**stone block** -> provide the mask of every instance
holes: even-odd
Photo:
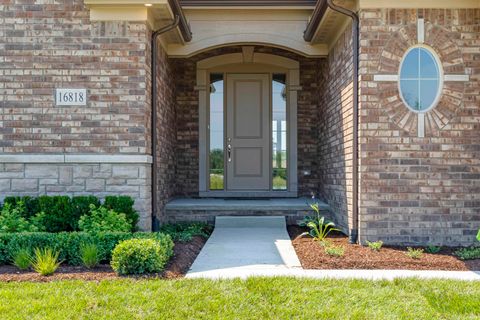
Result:
[[[93,173],[93,166],[91,165],[75,165],[73,171],[73,178],[91,178]]]
[[[105,180],[103,179],[87,179],[85,182],[85,191],[92,192],[101,192],[105,191]]]
[[[138,166],[122,165],[114,165],[112,169],[112,177],[117,179],[121,178],[130,179],[134,179],[138,178],[139,174],[139,170]]]
[[[58,166],[54,165],[32,164],[26,164],[25,167],[25,177],[28,178],[51,178],[58,179]]]
[[[39,188],[38,183],[38,179],[12,179],[11,182],[11,191],[13,192],[17,192],[21,193],[26,192],[34,192],[38,191]]]
[[[63,166],[59,168],[59,181],[58,179],[59,184],[64,185],[71,185],[73,182],[73,167],[69,166]]]
[[[0,179],[0,192],[9,192],[11,188],[11,180],[9,179]]]

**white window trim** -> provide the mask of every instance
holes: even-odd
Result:
[[[416,44],[418,45],[411,46],[405,53],[402,58],[398,72],[397,77],[397,83],[400,97],[406,107],[411,111],[415,113],[425,113],[431,110],[437,106],[442,96],[443,87],[444,83],[444,73],[440,58],[433,48],[424,44]],[[416,110],[411,107],[404,98],[401,87],[401,72],[403,68],[404,63],[409,53],[417,48],[421,48],[426,50],[431,53],[434,59],[437,64],[438,72],[438,79],[431,79],[434,80],[438,80],[439,82],[435,99],[434,100],[429,107],[422,110]],[[420,89],[419,94],[420,96]]]

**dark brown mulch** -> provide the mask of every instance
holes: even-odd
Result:
[[[109,265],[101,265],[91,270],[81,266],[74,266],[62,265],[52,276],[42,276],[32,271],[19,271],[16,267],[8,265],[4,265],[0,267],[0,282],[21,281],[46,282],[61,280],[79,280],[96,281],[122,278],[114,273],[112,269]],[[197,236],[188,242],[181,242],[175,243],[174,250],[174,255],[166,267],[164,272],[160,274],[141,276],[133,276],[130,278],[179,278],[184,276],[190,267],[206,241],[203,237]]]
[[[296,252],[303,267],[307,269],[396,269],[419,270],[451,270],[455,271],[464,270],[480,270],[480,259],[465,261],[460,260],[453,255],[454,248],[445,248],[437,254],[432,254],[424,253],[420,259],[413,259],[405,255],[406,248],[385,246],[378,252],[372,250],[368,247],[354,244],[349,244],[348,239],[344,234],[337,233],[329,235],[328,240],[332,245],[344,247],[346,251],[342,257],[331,257],[324,252],[324,247],[310,237],[300,236],[306,229],[295,226],[289,226],[288,231],[292,240]]]

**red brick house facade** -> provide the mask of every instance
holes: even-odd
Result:
[[[328,204],[333,218],[347,234],[357,237],[360,242],[379,240],[394,244],[470,244],[480,226],[480,9],[479,1],[395,1],[388,0],[284,1],[223,1],[169,0],[137,1],[69,0],[58,2],[9,0],[0,2],[0,111],[0,200],[9,195],[76,194],[123,194],[132,196],[141,215],[140,228],[147,230],[167,219],[165,205],[174,198],[230,197],[257,198],[281,197],[296,198],[315,196]],[[63,105],[57,100],[61,90],[86,89],[86,103]],[[257,116],[248,112],[229,113],[231,103],[248,108],[257,96],[271,106]],[[405,76],[410,51],[419,52],[419,76]],[[220,169],[212,167],[214,138],[224,149]],[[223,91],[221,118],[214,118],[213,99]],[[243,132],[230,141],[231,120]],[[422,71],[435,65],[437,73],[423,76]],[[222,178],[221,187],[212,187],[213,176]],[[156,50],[152,50],[153,34],[163,28],[155,43]],[[430,61],[424,69],[420,62],[422,53]],[[212,135],[221,121],[221,139]],[[261,138],[254,136],[257,123],[262,131]],[[416,93],[420,97],[414,107],[410,104]]]

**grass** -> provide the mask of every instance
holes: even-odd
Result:
[[[406,279],[393,281],[333,280],[312,280],[289,278],[252,278],[247,280],[227,280],[217,281],[184,279],[171,281],[157,280],[137,280],[125,279],[96,282],[64,281],[45,283],[0,283],[0,313],[3,319],[207,319],[463,319],[478,319],[480,315],[480,282],[468,282],[441,280],[426,280]]]

